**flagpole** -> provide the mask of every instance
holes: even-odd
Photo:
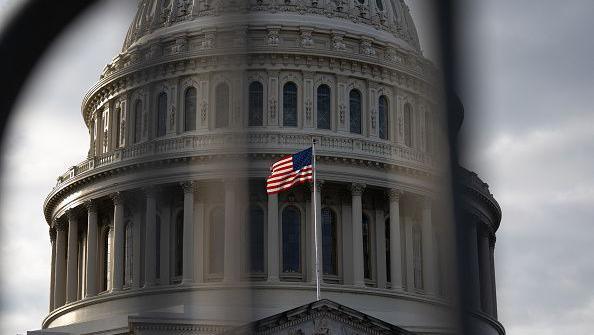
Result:
[[[320,270],[319,249],[318,234],[317,195],[317,185],[316,181],[317,175],[316,162],[316,158],[315,149],[316,139],[312,137],[312,153],[313,187],[313,193],[314,215],[314,234],[315,256],[315,263],[316,285],[316,299],[318,302],[321,298],[320,281]]]

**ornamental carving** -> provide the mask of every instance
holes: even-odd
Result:
[[[311,100],[307,100],[305,103],[305,105],[306,117],[307,121],[310,121],[312,117],[312,102]]]
[[[374,56],[376,55],[376,51],[373,47],[372,42],[368,40],[363,40],[361,43],[361,53],[368,56]]]
[[[169,111],[170,119],[170,129],[174,129],[175,123],[175,114],[176,112],[175,105],[172,104],[170,107],[170,113]]]
[[[203,123],[206,121],[207,115],[208,104],[204,99],[201,103],[200,109],[201,111],[201,119]]]
[[[332,40],[332,48],[337,51],[345,51],[346,49],[346,45],[344,41],[344,36],[342,35],[333,35]]]
[[[312,36],[312,32],[310,31],[302,31],[301,34],[301,39],[300,44],[302,47],[307,48],[311,47],[315,44],[314,43]]]
[[[341,125],[343,125],[345,123],[345,119],[346,107],[344,104],[340,104],[339,107],[339,120]]]
[[[172,55],[173,54],[177,54],[186,51],[187,45],[187,39],[185,38],[177,38],[174,45],[171,48]]]
[[[271,120],[276,118],[276,100],[270,100],[269,103],[269,110]]]
[[[206,33],[203,41],[202,42],[202,48],[205,49],[211,49],[215,47],[215,33],[213,32],[210,32]]]
[[[268,31],[268,33],[267,42],[268,46],[274,47],[278,47],[279,45],[280,38],[279,35],[279,30],[277,29],[272,29]]]

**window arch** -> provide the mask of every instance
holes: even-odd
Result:
[[[142,103],[141,99],[137,99],[134,104],[134,143],[139,143],[141,139],[142,133]]]
[[[216,114],[215,117],[215,128],[224,128],[229,126],[229,86],[225,83],[221,83],[216,86],[215,91]]]
[[[362,97],[360,91],[356,89],[352,89],[349,94],[349,105],[350,127],[350,133],[362,134],[362,128],[361,124],[362,118],[361,114],[362,112]]]
[[[192,131],[196,130],[196,106],[197,92],[195,87],[188,87],[184,93],[184,131]]]
[[[321,212],[322,226],[322,255],[323,275],[338,275],[337,238],[337,218],[335,212],[326,206]]]
[[[167,107],[167,95],[165,92],[161,92],[158,97],[157,102],[157,132],[156,137],[163,137],[166,133]]]
[[[379,97],[378,106],[378,115],[379,131],[379,135],[380,139],[388,140],[389,136],[389,113],[388,102],[387,97],[383,95]]]
[[[208,269],[210,274],[222,275],[224,272],[225,233],[225,213],[223,207],[217,207],[212,211],[210,216],[209,237],[209,249],[208,258],[209,256]]]
[[[412,107],[409,102],[404,105],[404,141],[406,146],[412,147]]]
[[[414,287],[416,289],[423,289],[422,257],[422,240],[421,229],[418,224],[414,224],[412,229],[413,241],[413,265]]]
[[[249,86],[248,91],[248,126],[263,126],[263,101],[264,97],[263,90],[263,84],[257,81],[253,81]]]
[[[331,91],[328,85],[323,84],[318,87],[317,92],[317,127],[320,129],[331,129],[331,115],[330,111],[331,105]]]
[[[294,206],[287,206],[282,213],[282,269],[283,273],[301,273],[302,269],[301,250],[301,217],[299,209]]]
[[[173,244],[174,249],[173,256],[174,254],[173,271],[173,277],[179,279],[183,274],[183,219],[184,213],[182,209],[177,215],[174,224],[173,235],[174,239]]]
[[[115,111],[115,119],[116,123],[114,128],[116,135],[115,141],[116,145],[116,148],[120,148],[122,146],[123,142],[121,136],[121,123],[122,109],[118,106]]]
[[[131,221],[127,221],[125,225],[124,236],[124,256],[125,254],[124,261],[124,286],[128,286],[132,285],[133,277],[133,224]]]
[[[297,85],[292,82],[287,82],[283,87],[283,126],[288,127],[297,127],[298,123],[297,112],[298,100],[298,96]]]
[[[363,243],[363,250],[364,272],[364,278],[368,280],[372,280],[372,236],[371,225],[369,217],[365,214],[363,214],[362,219]]]
[[[265,273],[265,243],[264,210],[259,206],[250,206],[247,214],[246,237],[247,242],[246,249],[248,257],[247,258],[247,271],[250,273]]]

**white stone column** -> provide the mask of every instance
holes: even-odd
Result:
[[[182,284],[188,284],[194,282],[194,205],[194,194],[196,191],[197,184],[193,181],[183,182],[182,186],[184,195],[184,205],[183,228],[183,255]]]
[[[490,269],[492,289],[491,288],[492,298],[492,316],[496,319],[498,318],[497,303],[497,294],[496,287],[495,272],[495,268],[494,251],[495,247],[496,237],[493,235],[490,240]]]
[[[98,224],[96,204],[92,201],[88,201],[86,204],[87,212],[87,246],[86,259],[87,269],[85,288],[85,297],[90,297],[97,294],[97,260],[98,238]]]
[[[155,286],[156,268],[156,243],[158,243],[156,240],[156,191],[152,186],[144,189],[146,200],[146,204],[145,208],[146,212],[145,223],[145,263],[144,272],[145,281],[144,286],[147,287]],[[163,226],[163,222],[161,222],[161,229]]]
[[[156,241],[156,243],[160,243],[160,261],[160,268],[159,283],[162,285],[166,285],[170,283],[170,246],[171,208],[172,207],[168,204],[161,207],[161,228],[161,234],[160,241]]]
[[[65,297],[66,287],[66,257],[67,229],[68,225],[64,222],[59,222],[55,221],[54,226],[57,232],[56,243],[56,259],[54,287],[54,309],[58,308],[64,305],[66,296]]]
[[[118,291],[123,288],[124,246],[125,241],[124,226],[124,200],[122,195],[118,192],[112,195],[112,199],[114,204],[114,220],[113,218],[114,226],[114,243],[113,241],[114,249],[112,280],[112,285],[113,283],[112,291]]]
[[[482,310],[489,315],[493,315],[493,304],[492,281],[490,249],[489,233],[486,231],[482,231],[480,235],[479,247],[480,267],[480,282],[482,287],[481,292],[481,298]]]
[[[468,262],[466,272],[467,270],[467,285],[470,308],[478,310],[480,307],[480,290],[479,267],[478,249],[477,230],[476,224],[473,222],[469,222],[466,233],[466,254],[467,256],[466,261]]]
[[[237,183],[233,180],[225,181],[225,234],[224,255],[224,282],[238,282],[240,278],[240,266],[239,243],[238,226],[236,223],[236,195],[235,188]]]
[[[67,273],[66,296],[66,303],[74,302],[77,298],[78,278],[78,220],[73,209],[67,211],[68,223],[68,239],[67,262]]]
[[[407,291],[411,292],[415,292],[414,277],[414,257],[413,234],[413,225],[415,224],[411,218],[407,216],[404,218],[405,228],[405,242],[406,276],[406,287]]]
[[[204,281],[204,260],[205,236],[205,204],[204,200],[205,196],[203,191],[202,193],[200,189],[195,190],[194,221],[194,250],[193,254],[194,262],[194,282],[200,283]]]
[[[279,222],[278,194],[268,194],[268,220],[267,224],[268,232],[267,236],[268,242],[267,250],[268,256],[268,282],[278,282],[279,278]]]
[[[55,277],[56,255],[56,230],[53,226],[49,230],[51,249],[51,266],[50,271],[51,269],[50,280],[50,296],[49,311],[51,312],[54,308]]]
[[[363,237],[362,224],[362,195],[365,185],[355,183],[351,185],[352,205],[352,227],[353,237],[352,241],[353,245],[353,284],[356,286],[365,286],[364,275]]]
[[[323,283],[322,244],[322,225],[321,212],[322,208],[321,202],[323,181],[317,179],[316,184],[316,209],[314,212],[314,189],[312,184],[311,189],[311,214],[312,212],[311,231],[311,249],[310,256],[311,254],[310,269],[310,276],[309,278],[312,283],[316,283],[316,253],[315,238],[317,233],[317,239],[318,249],[317,258],[320,262],[319,266],[320,270],[320,282]],[[317,227],[315,227],[315,220],[317,220]]]
[[[386,247],[386,240],[385,236],[386,228],[385,215],[384,210],[380,209],[375,209],[375,231],[376,263],[377,283],[377,287],[383,289],[387,288],[387,270]]]
[[[423,199],[421,234],[422,236],[422,253],[423,287],[426,294],[435,295],[436,293],[436,277],[435,254],[433,228],[431,210],[432,212],[432,202],[430,198]]]
[[[396,189],[391,189],[389,192],[390,227],[390,264],[391,288],[394,290],[402,290],[403,286],[402,259],[402,252],[400,222],[400,191]]]

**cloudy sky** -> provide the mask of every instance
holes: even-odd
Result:
[[[594,48],[590,36],[594,29],[594,3],[590,0],[555,1],[551,0],[466,0],[460,20],[460,45],[465,83],[459,90],[466,108],[464,132],[469,149],[464,164],[476,171],[489,183],[504,212],[502,225],[497,238],[497,279],[500,319],[511,335],[590,334],[594,324],[594,265],[592,247],[594,236],[594,112]],[[41,209],[44,198],[54,185],[57,176],[86,156],[88,137],[80,113],[80,103],[85,92],[94,83],[105,64],[119,52],[125,32],[133,14],[135,1],[107,0],[90,14],[83,17],[55,44],[39,65],[20,99],[3,142],[2,173],[0,177],[0,334],[15,334],[38,328],[48,309],[50,249],[48,233]],[[417,21],[425,52],[431,58],[436,58],[430,32],[428,7],[432,0],[408,0]],[[0,0],[0,20],[3,14],[17,0]]]

